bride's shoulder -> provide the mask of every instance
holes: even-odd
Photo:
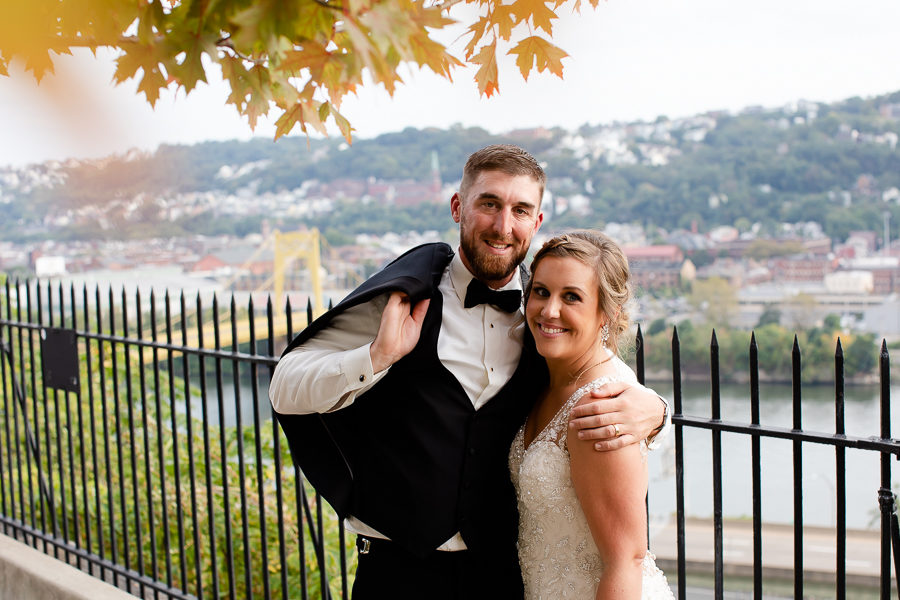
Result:
[[[611,360],[613,372],[611,377],[611,381],[621,381],[627,383],[638,383],[636,375],[630,366],[621,359],[618,355],[614,355]]]

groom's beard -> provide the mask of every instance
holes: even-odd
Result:
[[[489,254],[482,249],[483,241],[474,239],[461,228],[460,245],[475,278],[487,282],[503,280],[509,277],[526,257],[529,245],[524,245],[516,252],[508,256],[500,256]],[[509,243],[515,244],[515,240],[511,240]]]

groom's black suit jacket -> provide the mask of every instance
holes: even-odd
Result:
[[[408,251],[351,293],[333,309],[313,322],[286,348],[285,354],[327,327],[337,313],[391,291],[402,290],[415,302],[431,297],[419,342],[412,352],[393,365],[385,376],[346,408],[331,413],[304,415],[276,414],[290,444],[293,457],[311,483],[344,518],[351,514],[419,556],[426,555],[459,531],[470,549],[507,562],[514,555],[518,527],[514,493],[506,462],[511,442],[546,380],[546,367],[534,349],[533,339],[526,330],[522,357],[513,377],[499,393],[477,411],[459,383],[437,358],[437,342],[441,324],[443,298],[437,286],[454,253],[447,244],[426,244]]]

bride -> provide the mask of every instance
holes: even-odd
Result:
[[[545,358],[551,379],[512,444],[509,459],[511,477],[516,489],[520,519],[518,549],[527,598],[628,599],[660,599],[675,598],[647,548],[645,499],[648,481],[645,443],[628,445],[615,451],[595,452],[590,441],[581,441],[567,426],[570,410],[580,402],[589,400],[589,391],[613,380],[636,382],[635,374],[616,355],[618,338],[629,327],[625,304],[629,297],[627,261],[620,248],[604,235],[588,231],[576,231],[550,239],[535,256],[526,295],[526,319],[539,353]]]

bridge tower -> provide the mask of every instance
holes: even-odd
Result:
[[[320,273],[321,266],[320,245],[320,235],[318,229],[314,228],[310,230],[284,233],[277,230],[273,230],[274,254],[273,263],[275,312],[280,315],[284,313],[284,290],[285,272],[296,258],[304,259],[309,270],[312,289],[314,315],[319,315],[324,311]]]

